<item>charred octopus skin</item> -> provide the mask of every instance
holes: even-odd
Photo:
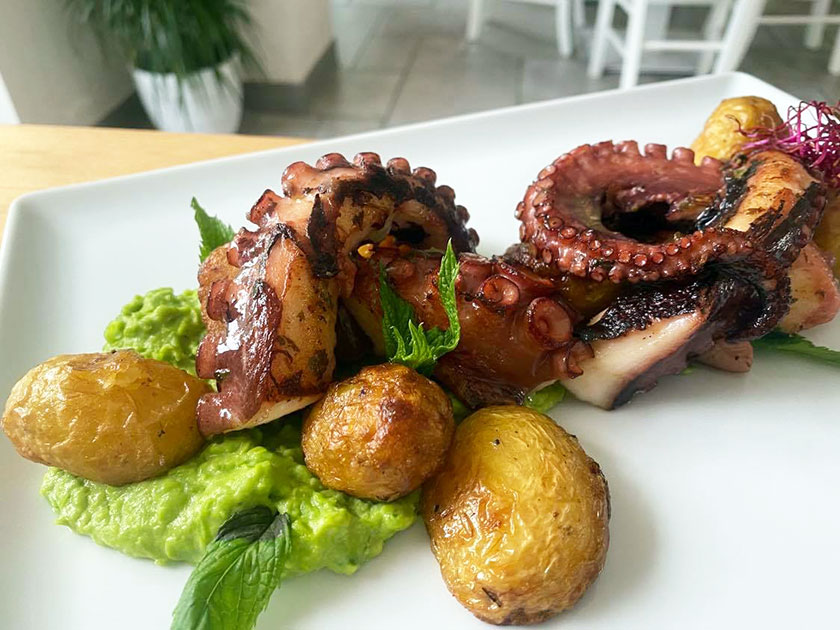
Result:
[[[587,345],[574,337],[574,330],[581,318],[562,298],[555,282],[539,276],[529,269],[494,258],[488,259],[469,252],[459,256],[459,272],[455,287],[461,334],[458,348],[439,359],[434,375],[462,400],[472,407],[506,403],[522,403],[528,392],[563,377],[574,377],[581,373],[579,362],[590,354]],[[381,310],[379,298],[379,269],[381,264],[394,291],[412,306],[418,319],[424,326],[446,328],[449,323],[441,303],[436,283],[440,262],[440,254],[414,252],[406,257],[380,249],[367,265],[360,267],[352,296],[346,302],[347,307],[381,351]]]
[[[198,351],[197,372],[203,378],[216,378],[219,391],[202,397],[198,407],[199,427],[206,436],[265,423],[304,407],[317,399],[331,382],[334,365],[336,317],[339,297],[351,293],[357,268],[349,255],[363,240],[380,240],[390,233],[397,233],[402,241],[426,248],[444,248],[451,238],[455,251],[471,251],[477,242],[475,231],[466,228],[467,212],[462,206],[455,206],[452,188],[435,185],[436,175],[427,167],[411,170],[407,161],[399,157],[383,165],[375,153],[360,153],[351,163],[338,154],[325,155],[313,167],[302,162],[291,164],[282,175],[282,194],[266,191],[248,214],[256,229],[242,229],[231,243],[212,252],[199,270],[200,298],[207,333]]]

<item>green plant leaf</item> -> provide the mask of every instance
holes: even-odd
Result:
[[[790,335],[777,331],[773,331],[768,334],[751,342],[755,348],[797,355],[806,358],[840,367],[840,351],[816,345],[801,335],[794,334]]]
[[[386,353],[390,361],[397,362],[412,368],[423,374],[430,374],[436,362],[440,357],[456,348],[460,338],[460,323],[458,318],[456,297],[454,284],[458,274],[459,266],[450,241],[441,262],[438,277],[438,291],[442,305],[449,321],[449,327],[445,330],[438,328],[426,330],[416,322],[414,311],[411,305],[396,294],[390,286],[384,269],[380,268],[380,300],[383,312],[382,327]]]
[[[291,549],[291,534],[289,517],[263,505],[237,513],[222,525],[215,539],[207,548],[205,555],[190,575],[174,612],[171,630],[252,630],[259,615],[266,607],[272,593],[279,586],[285,561]]]
[[[262,72],[255,52],[245,35],[244,27],[251,23],[247,0],[64,0],[65,7],[78,23],[92,26],[106,51],[114,47],[132,66],[156,73],[174,73],[180,87],[197,71],[208,68],[214,68],[235,56],[251,68]],[[216,77],[222,78],[217,70]]]
[[[541,413],[545,413],[564,400],[566,392],[566,390],[560,382],[556,382],[552,384],[530,393],[526,398],[524,405]]]
[[[453,410],[453,416],[456,423],[459,423],[471,414],[473,410],[471,409],[452,392],[446,388],[443,388],[450,400]]]
[[[199,257],[202,263],[214,249],[231,241],[235,234],[235,230],[214,216],[210,216],[200,205],[194,196],[191,201],[191,206],[194,211],[195,220],[198,227],[201,239]]]

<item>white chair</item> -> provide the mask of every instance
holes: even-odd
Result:
[[[556,6],[555,19],[555,25],[558,51],[562,57],[566,58],[571,56],[574,46],[573,23],[575,28],[579,29],[585,27],[584,0],[505,0],[511,2],[520,2],[552,6]],[[471,42],[475,42],[479,38],[485,15],[485,0],[470,0],[467,20],[466,39]]]
[[[766,0],[600,0],[596,20],[588,72],[590,77],[597,78],[603,75],[608,44],[613,46],[622,58],[620,88],[628,88],[637,84],[644,51],[682,51],[703,53],[698,64],[699,69],[712,65],[714,54],[718,54],[714,72],[724,72],[736,69],[753,36]],[[704,31],[705,39],[691,40],[645,39],[645,22],[650,5],[681,5],[710,6],[710,12]],[[621,7],[628,16],[627,31],[624,42],[611,26],[616,6]]]
[[[811,4],[811,11],[807,14],[764,15],[758,19],[759,23],[765,25],[807,25],[805,40],[806,47],[817,50],[822,44],[826,25],[840,25],[840,14],[830,14],[832,0],[790,0],[799,4]],[[840,76],[840,28],[838,28],[832,53],[829,61],[828,70],[831,75]]]

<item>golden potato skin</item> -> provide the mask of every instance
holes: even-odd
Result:
[[[699,165],[704,157],[709,156],[725,162],[734,157],[749,139],[738,131],[738,122],[744,130],[757,127],[775,127],[781,124],[782,120],[772,102],[763,98],[752,96],[724,99],[706,121],[704,128],[691,146],[695,153],[695,161]]]
[[[501,625],[538,623],[572,606],[596,578],[604,565],[608,545],[609,498],[607,484],[597,463],[588,457],[575,439],[546,416],[521,406],[486,407],[472,414],[458,428],[444,466],[423,488],[421,510],[443,578],[453,596],[480,620]]]
[[[185,461],[198,451],[204,443],[197,426],[195,412],[198,398],[210,390],[205,382],[166,363],[144,358],[129,349],[115,352],[57,356],[33,368],[15,385],[8,399],[1,425],[21,456],[36,462],[58,467],[83,478],[112,485],[120,485],[153,477]]]
[[[397,364],[384,364],[364,368],[355,376],[330,386],[325,396],[310,411],[303,425],[302,447],[306,465],[326,486],[360,498],[388,501],[404,496],[416,489],[441,465],[454,433],[454,422],[451,402],[440,387],[411,369]]]

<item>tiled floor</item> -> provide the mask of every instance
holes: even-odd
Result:
[[[467,0],[332,0],[339,67],[331,80],[318,87],[307,115],[285,115],[246,111],[241,131],[245,133],[328,137],[452,115],[612,88],[618,86],[616,73],[594,80],[587,78],[584,44],[569,61],[558,57],[554,39],[553,16],[551,7],[497,1],[478,42],[470,45],[463,40]],[[834,33],[830,31],[820,51],[803,48],[801,27],[761,27],[741,68],[804,98],[837,101],[840,97],[840,78],[827,75],[826,68]],[[678,29],[700,28],[703,10],[683,9],[675,11],[671,24]],[[121,123],[147,125],[140,110]],[[787,0],[774,1],[782,11],[794,4]],[[643,83],[664,78],[642,75]],[[588,7],[590,26],[594,17],[594,4]]]

